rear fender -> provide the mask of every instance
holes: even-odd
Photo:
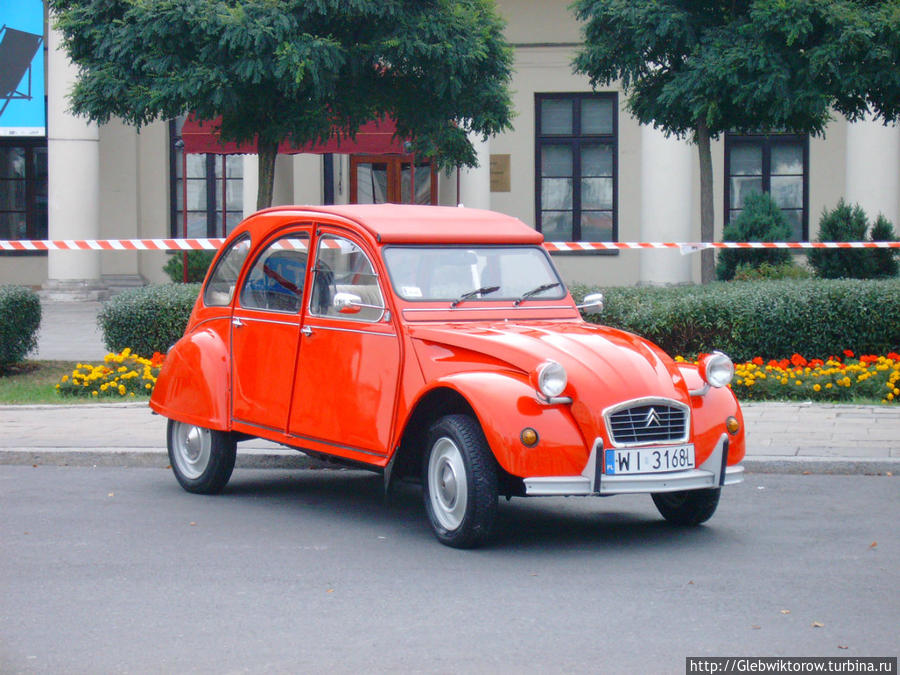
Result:
[[[151,397],[150,408],[168,418],[216,430],[230,430],[231,426],[228,410],[229,380],[229,369],[228,347],[218,333],[210,328],[205,328],[183,336],[168,352]]]
[[[465,399],[476,415],[490,447],[500,466],[515,477],[579,474],[587,462],[590,450],[566,404],[547,405],[538,401],[535,390],[525,375],[507,372],[470,372],[453,374],[439,379],[434,386],[452,389]],[[522,430],[530,427],[537,431],[539,440],[533,447],[527,447],[520,439]]]

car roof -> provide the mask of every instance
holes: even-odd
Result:
[[[358,205],[310,206],[283,206],[267,209],[263,213],[307,214],[312,213],[333,215],[355,222],[373,235],[378,242],[385,244],[389,243],[426,244],[436,243],[463,244],[541,244],[544,236],[515,217],[491,211],[471,208],[421,205],[379,204]]]

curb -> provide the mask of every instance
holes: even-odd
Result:
[[[169,468],[169,460],[166,451],[154,449],[139,450],[124,448],[111,448],[104,451],[90,451],[66,448],[40,449],[0,449],[0,465],[148,468]],[[759,456],[745,459],[743,465],[748,474],[835,475],[900,475],[900,458],[839,458]],[[311,458],[298,451],[271,452],[264,450],[250,450],[237,453],[236,468],[259,469],[330,470],[346,468],[342,465],[325,462]]]

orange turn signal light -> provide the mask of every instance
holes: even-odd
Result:
[[[740,424],[736,417],[733,416],[729,416],[726,421],[726,428],[731,435],[737,434],[740,429]]]
[[[522,430],[520,434],[520,439],[523,445],[527,447],[532,447],[536,445],[539,440],[539,436],[535,429],[529,427]]]

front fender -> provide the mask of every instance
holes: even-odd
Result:
[[[230,430],[231,426],[228,413],[229,371],[228,348],[221,336],[209,327],[184,336],[174,345],[167,355],[151,396],[150,408],[168,418],[216,430]]]
[[[449,387],[465,398],[477,416],[493,454],[502,468],[512,475],[522,477],[579,474],[587,463],[591,446],[586,442],[567,405],[563,404],[546,405],[540,402],[526,376],[508,372],[468,372],[444,376],[435,383],[435,387]],[[520,440],[521,431],[527,427],[535,428],[540,438],[534,447],[526,447]]]
[[[710,388],[703,396],[691,396],[694,441],[698,451],[714,448],[723,433],[727,434],[729,441],[727,465],[735,465],[743,460],[746,448],[745,441],[744,422],[740,406],[732,390],[726,386],[721,388]],[[698,390],[702,388],[703,381],[695,364],[678,364],[689,390]],[[725,421],[730,416],[736,417],[740,425],[738,433],[734,435],[728,434],[725,428]],[[698,464],[705,458],[698,456]]]

